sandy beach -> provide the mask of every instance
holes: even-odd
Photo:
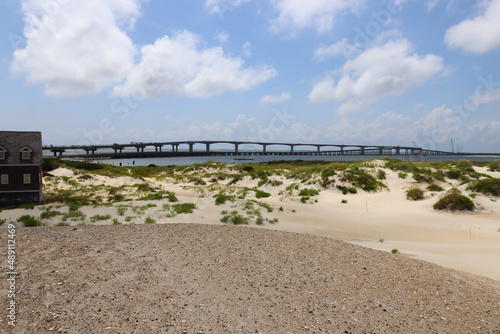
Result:
[[[259,180],[244,176],[231,183],[232,177],[222,180],[204,179],[205,186],[192,181],[158,177],[103,176],[62,168],[55,169],[44,180],[46,193],[91,187],[94,194],[108,194],[109,187],[120,187],[125,200],[107,205],[85,205],[79,208],[84,217],[66,219],[63,227],[61,214],[43,220],[47,227],[24,228],[18,222],[19,278],[19,327],[30,333],[49,330],[69,333],[76,332],[129,333],[179,332],[194,333],[307,332],[388,333],[455,332],[500,333],[500,249],[500,204],[494,196],[482,194],[472,195],[476,209],[471,212],[436,211],[432,206],[449,188],[456,187],[466,195],[473,193],[459,180],[447,179],[439,184],[445,190],[435,193],[428,191],[422,201],[407,201],[406,191],[418,183],[410,176],[404,179],[395,171],[385,167],[383,161],[374,161],[369,168],[385,171],[384,188],[376,192],[359,191],[355,194],[344,194],[336,187],[322,188],[273,174],[267,183],[259,185]],[[69,208],[51,203],[31,210],[17,209],[0,212],[0,218],[14,222],[24,214],[40,216],[43,211],[58,210],[64,214]],[[177,201],[145,199],[137,184],[144,184],[156,191],[175,195]],[[174,204],[193,203],[192,213],[175,213]],[[237,214],[248,218],[248,226],[233,226],[231,220]],[[298,194],[302,188],[317,189],[318,193],[303,200]],[[475,171],[498,179],[500,173],[476,166]],[[216,206],[214,196],[221,193],[235,197]],[[259,198],[253,189],[259,189],[271,196]],[[226,170],[231,176],[238,175],[238,171]],[[204,175],[198,169],[190,175]],[[2,315],[2,329],[8,329]],[[222,222],[224,216],[231,216],[228,222]]]

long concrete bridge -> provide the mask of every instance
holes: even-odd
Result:
[[[230,141],[201,141],[152,142],[148,143],[138,142],[133,142],[129,144],[89,145],[57,146],[44,146],[43,150],[53,156],[91,158],[97,159],[104,158],[133,158],[156,157],[233,155],[380,155],[384,156],[403,155],[457,155],[458,153],[425,149],[413,146],[389,146],[367,145],[327,144],[285,143]],[[214,149],[214,145],[228,145],[234,149]],[[280,148],[272,150],[273,146]]]

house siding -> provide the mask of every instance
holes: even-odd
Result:
[[[0,159],[0,175],[8,175],[8,184],[0,184],[0,205],[23,204],[21,203],[36,202],[41,203],[43,187],[42,180],[42,165],[43,161],[42,152],[42,138],[40,132],[22,132],[0,131],[0,147],[6,151],[4,159]],[[29,151],[30,155],[29,159],[23,159],[23,152]],[[30,183],[25,185],[25,174],[29,174]]]

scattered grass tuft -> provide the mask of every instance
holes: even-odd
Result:
[[[36,217],[31,215],[23,215],[17,219],[17,222],[21,222],[23,223],[25,227],[33,227],[42,226],[42,222]]]
[[[193,213],[193,210],[197,208],[196,204],[192,203],[184,203],[180,204],[174,204],[172,207],[177,214],[186,214]]]

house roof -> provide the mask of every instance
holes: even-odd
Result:
[[[6,160],[0,161],[0,166],[6,164],[26,164],[26,161],[22,161],[20,152],[27,149],[31,150],[32,158],[30,162],[32,164],[40,164],[43,162],[42,141],[42,136],[41,132],[28,132],[6,131],[0,131],[0,147],[7,151]]]

